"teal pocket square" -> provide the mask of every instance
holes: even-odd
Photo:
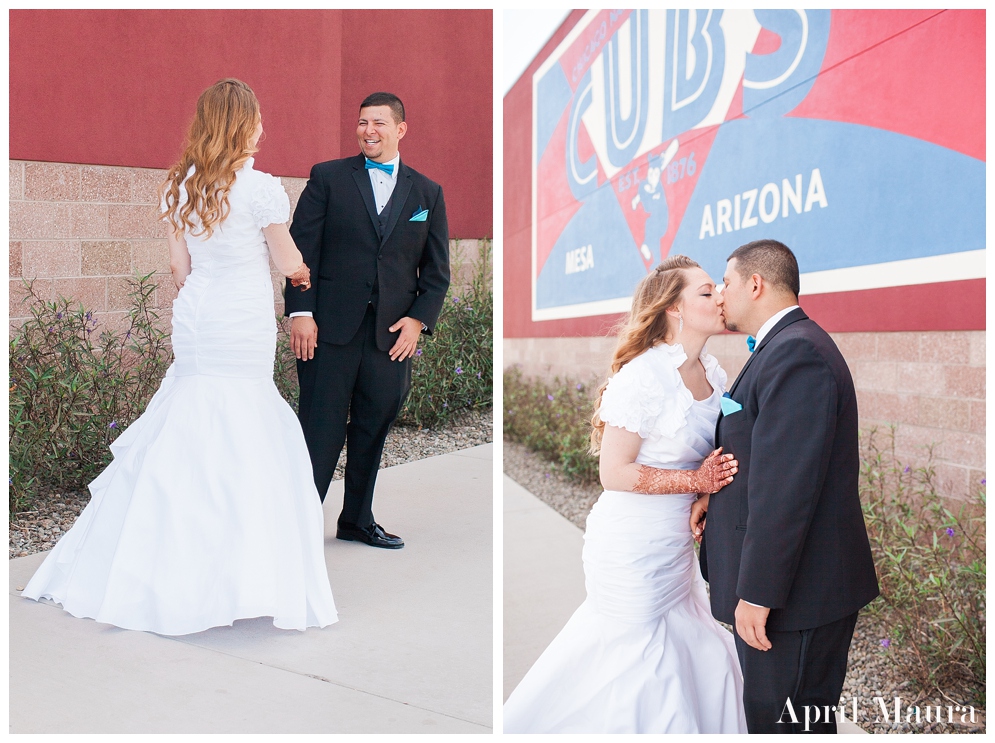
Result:
[[[411,217],[409,221],[416,222],[423,222],[427,221],[428,214],[428,210],[425,209],[416,213]]]
[[[724,416],[727,416],[740,411],[744,408],[742,405],[734,400],[726,393],[721,399],[721,409]]]

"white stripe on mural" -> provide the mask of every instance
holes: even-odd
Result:
[[[984,249],[867,265],[841,268],[801,274],[800,278],[801,296],[809,295],[844,292],[982,278],[986,277]]]

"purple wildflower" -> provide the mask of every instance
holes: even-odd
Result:
[[[551,394],[547,394],[547,398],[550,402],[554,401],[554,396]]]
[[[453,299],[454,304],[458,304],[460,301],[460,297],[458,296],[454,296]]]
[[[422,349],[417,349],[415,353],[415,356],[421,356],[422,354]]]
[[[981,485],[986,485],[986,478],[984,478],[980,481],[981,483]]]
[[[885,639],[880,640],[880,645],[885,648],[886,648],[890,647],[891,641],[887,638],[883,638]]]
[[[911,467],[907,466],[904,468],[904,472],[906,473],[910,472],[910,468]]]
[[[580,383],[579,382],[576,386],[577,391],[578,390],[582,390],[583,389],[583,385]]]
[[[56,316],[58,320],[63,318],[63,314],[62,312],[58,312]]]
[[[112,421],[109,425],[108,427],[112,429],[116,429],[118,426],[118,425],[116,421]]]
[[[443,403],[443,408],[448,408],[448,403],[446,402]]]
[[[478,372],[476,376],[477,376],[478,379],[481,379],[481,372]]]
[[[457,367],[455,371],[456,375],[460,375],[464,372],[463,371],[461,367]]]
[[[947,536],[952,537],[956,534],[953,528],[947,526],[946,531]]]
[[[550,474],[549,473],[545,473],[545,478],[549,478],[550,476]]]

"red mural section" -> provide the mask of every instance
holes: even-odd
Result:
[[[314,163],[358,152],[354,131],[359,102],[372,91],[393,91],[404,100],[410,129],[401,148],[405,161],[444,187],[452,236],[478,239],[492,235],[492,15],[490,11],[230,10],[12,10],[9,15],[10,63],[10,158],[21,160],[164,168],[177,158],[199,94],[217,79],[236,76],[251,85],[260,100],[266,135],[256,160],[258,168],[281,176],[306,177]]]

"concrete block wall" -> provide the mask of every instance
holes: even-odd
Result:
[[[831,334],[846,359],[856,387],[861,428],[895,426],[896,455],[913,467],[925,462],[927,446],[934,445],[934,463],[938,481],[945,495],[963,499],[977,491],[985,477],[985,331],[947,331],[914,333],[835,333]],[[613,337],[525,338],[504,339],[504,367],[518,365],[526,376],[549,378],[555,377],[585,380],[604,378],[616,343]],[[749,356],[742,334],[727,334],[710,339],[708,347],[729,374],[730,385]]]
[[[60,295],[78,300],[95,313],[100,324],[114,328],[123,324],[130,301],[127,281],[136,272],[155,273],[154,305],[166,320],[176,293],[169,270],[169,256],[164,223],[158,220],[158,187],[166,175],[162,169],[18,161],[9,161],[10,197],[9,289],[9,317],[12,331],[30,315],[24,303],[24,279],[33,280],[36,293],[49,301]],[[482,239],[451,240],[451,249],[463,254],[463,268],[453,281],[455,288],[468,281],[473,263],[482,248]],[[306,178],[281,177],[281,181],[291,200],[291,214],[306,183]],[[282,313],[284,279],[271,264],[277,313]]]

